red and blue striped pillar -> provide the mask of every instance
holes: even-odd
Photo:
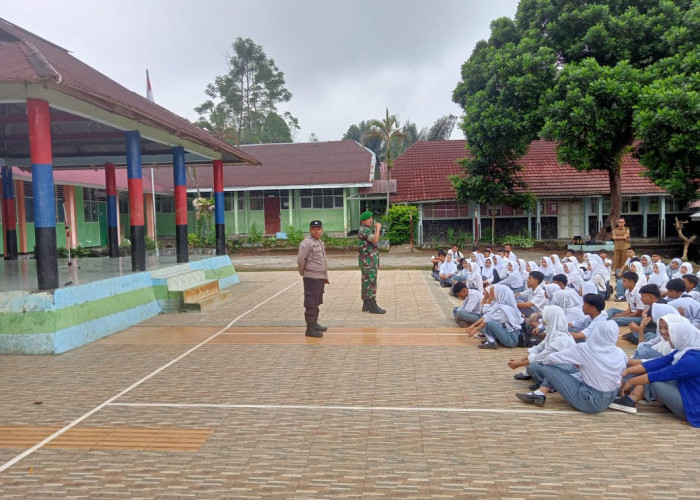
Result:
[[[49,103],[45,100],[29,98],[27,102],[27,111],[32,171],[34,224],[35,228],[35,255],[37,264],[38,284],[40,290],[47,290],[59,288],[58,273],[56,225],[56,214],[52,160],[51,133],[51,123]]]
[[[116,178],[115,167],[113,163],[106,163],[105,166],[107,209],[108,243],[109,253],[110,258],[115,258],[119,257],[119,247],[118,235],[117,212],[118,208],[117,201]]]
[[[214,160],[213,164],[214,184],[215,217],[216,245],[216,255],[226,255],[224,203],[223,180],[223,164],[222,160]]]
[[[5,252],[4,257],[5,260],[17,260],[18,256],[17,247],[16,214],[15,202],[14,185],[13,177],[11,167],[2,166],[2,193],[3,197],[2,206],[2,219],[4,231]]]
[[[187,208],[186,173],[184,147],[173,147],[173,163],[174,185],[175,209],[175,222],[177,262],[182,263],[188,262],[189,258],[188,254],[187,219],[188,215]]]
[[[144,219],[144,204],[141,155],[141,140],[139,131],[126,131],[126,138],[127,173],[128,183],[129,205],[130,221],[131,249],[132,271],[145,271],[145,242]]]

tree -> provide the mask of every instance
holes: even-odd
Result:
[[[391,170],[393,169],[394,159],[392,152],[392,147],[395,143],[400,146],[406,137],[406,133],[401,130],[397,117],[394,115],[389,115],[387,107],[385,119],[381,120],[369,120],[369,129],[363,138],[363,142],[378,139],[382,141],[385,151],[385,159],[387,170],[387,200],[386,213],[388,214],[390,202],[390,196]]]
[[[378,138],[365,138],[370,129],[369,121],[362,121],[356,125],[351,125],[343,136],[341,140],[354,140],[363,145],[374,153],[378,159],[382,158],[382,145],[383,147],[382,139]]]
[[[282,117],[275,112],[271,112],[266,116],[260,136],[260,142],[265,143],[289,143],[293,141],[289,127]]]
[[[642,90],[653,82],[649,68],[674,54],[673,41],[689,31],[697,32],[697,15],[690,16],[691,4],[698,5],[698,0],[651,0],[644,2],[628,0],[580,2],[547,2],[540,0],[520,0],[515,21],[502,17],[492,23],[490,40],[479,42],[462,69],[462,81],[455,90],[453,97],[465,110],[462,126],[473,158],[481,163],[489,161],[504,170],[504,177],[519,175],[516,168],[510,168],[526,150],[528,144],[541,134],[559,141],[558,156],[580,170],[601,169],[608,171],[611,184],[612,210],[604,226],[604,231],[619,216],[620,198],[616,186],[622,153],[636,149],[635,115]]]
[[[457,120],[456,116],[450,114],[438,118],[434,124],[430,128],[425,135],[425,139],[420,139],[423,140],[431,141],[448,140],[453,132]]]
[[[261,46],[256,44],[249,38],[237,38],[232,45],[233,55],[228,56],[228,72],[216,77],[214,83],[209,84],[205,91],[209,99],[194,109],[200,116],[196,123],[203,128],[210,130],[225,130],[242,144],[257,143],[263,140],[265,125],[269,115],[274,113],[277,117],[277,105],[282,102],[288,102],[293,95],[285,88],[284,73],[278,69],[273,59],[267,57]],[[291,131],[298,126],[296,119],[286,112],[283,119]],[[279,130],[279,122],[274,116],[270,119],[275,123],[276,134]]]

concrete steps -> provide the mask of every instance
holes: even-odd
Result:
[[[152,278],[166,281],[169,295],[175,300],[176,305],[173,309],[183,312],[194,311],[201,311],[230,298],[233,291],[229,289],[220,290],[218,279],[206,279],[204,270],[192,270],[188,265],[184,264],[161,270],[151,272]]]

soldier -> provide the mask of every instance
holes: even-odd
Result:
[[[320,239],[323,233],[322,221],[313,219],[310,223],[310,234],[300,244],[297,260],[299,274],[303,276],[304,292],[304,299],[306,330],[305,335],[311,337],[322,337],[327,328],[318,324],[319,307],[323,302],[323,296],[325,284],[329,284],[325,249],[325,245]]]
[[[379,307],[376,302],[377,272],[378,274],[379,259],[378,242],[380,237],[381,227],[381,223],[373,221],[373,214],[370,210],[360,214],[360,227],[358,231],[359,255],[359,264],[361,271],[361,296],[363,300],[363,311],[368,311],[373,314],[385,314],[387,311]],[[373,226],[374,232],[371,231]]]

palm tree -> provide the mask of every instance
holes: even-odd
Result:
[[[385,155],[385,160],[387,168],[387,199],[386,214],[388,214],[390,199],[390,191],[391,171],[393,167],[394,160],[391,147],[395,144],[400,147],[407,135],[405,132],[401,130],[396,115],[389,115],[387,107],[385,120],[372,120],[368,121],[369,129],[363,138],[363,144],[375,139],[381,140],[383,144],[383,148]]]

